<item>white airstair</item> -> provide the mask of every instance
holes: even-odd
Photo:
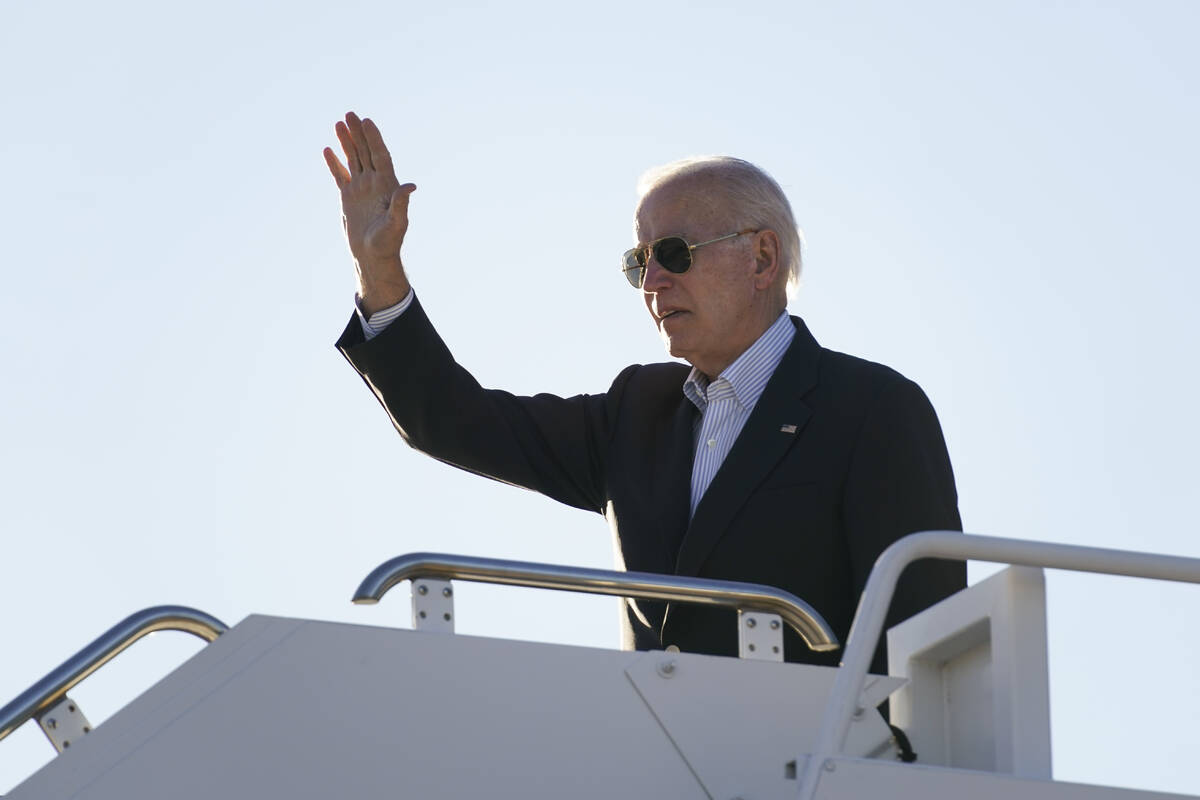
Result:
[[[31,719],[41,727],[60,754],[9,793],[6,800],[254,797],[303,798],[357,797],[698,798],[757,800],[788,798],[1128,799],[1183,797],[1052,780],[1043,567],[1200,583],[1200,560],[930,531],[905,538],[882,554],[868,582],[839,669],[782,663],[783,626],[792,626],[814,650],[839,646],[823,619],[801,600],[773,587],[432,554],[405,555],[379,566],[359,585],[354,602],[374,603],[401,580],[412,584],[413,630],[251,615],[229,630],[219,621],[194,609],[161,606],[130,616],[0,710],[0,740]],[[631,652],[455,635],[454,581],[474,581],[737,607],[739,659],[666,651]],[[211,643],[93,731],[68,691],[139,637],[164,629],[187,631]],[[888,631],[890,677],[866,673],[897,578],[908,563],[927,556],[1014,564]],[[874,708],[888,698],[895,732]]]

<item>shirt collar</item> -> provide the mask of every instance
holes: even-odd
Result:
[[[757,340],[720,374],[714,384],[723,380],[729,384],[733,391],[737,401],[744,411],[749,412],[756,404],[772,374],[778,366],[795,335],[795,328],[785,310]],[[683,394],[703,413],[707,407],[710,384],[706,376],[693,366],[683,386]]]

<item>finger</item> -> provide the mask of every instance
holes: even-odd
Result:
[[[340,161],[336,156],[331,148],[327,147],[323,149],[323,154],[328,167],[339,189],[343,188],[350,180],[350,174]]]
[[[370,160],[377,170],[390,173],[394,173],[391,157],[378,128],[370,118],[362,119],[362,125],[366,144],[370,154]]]
[[[350,135],[357,150],[361,162],[362,170],[373,168],[370,151],[367,145],[362,123],[358,116],[352,112],[348,112],[346,116],[346,122]]]
[[[350,173],[355,174],[363,172],[362,161],[359,156],[357,148],[345,123],[339,121],[335,126],[335,132],[338,139],[342,146],[346,156],[346,165]]]

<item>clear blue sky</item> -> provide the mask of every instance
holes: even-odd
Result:
[[[1198,477],[1196,191],[1200,185],[1199,6],[1186,2],[814,4],[612,3],[597,4],[190,4],[11,4],[0,32],[2,155],[0,360],[0,704],[129,612],[162,602],[194,605],[233,623],[252,612],[405,626],[408,604],[398,595],[371,609],[350,606],[352,588],[377,562],[406,551],[433,550],[606,567],[613,562],[603,520],[442,466],[408,450],[332,344],[349,316],[353,279],[334,187],[320,156],[338,116],[351,107],[378,120],[404,179],[418,183],[405,259],[422,300],[458,357],[485,383],[518,391],[601,392],[623,365],[665,358],[645,311],[616,268],[629,239],[635,179],[646,167],[689,154],[732,153],[763,164],[788,191],[809,243],[804,284],[792,305],[824,345],[887,363],[920,382],[935,403],[947,435],[969,532],[1200,556],[1194,509]],[[1049,623],[1056,772],[1060,778],[1200,793],[1191,757],[1200,707],[1193,666],[1200,661],[1200,588],[1051,574]],[[615,601],[463,586],[460,631],[616,646]],[[197,647],[165,634],[139,645],[74,693],[94,722],[104,719]],[[30,725],[0,745],[0,793],[52,754]]]

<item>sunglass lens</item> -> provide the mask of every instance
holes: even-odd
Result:
[[[687,271],[691,263],[691,253],[687,244],[683,239],[676,237],[671,237],[662,240],[655,244],[654,251],[655,258],[663,268],[673,273],[682,273]]]
[[[644,281],[646,257],[645,250],[640,248],[635,248],[625,252],[623,259],[623,270],[630,284],[635,288],[641,289]]]

